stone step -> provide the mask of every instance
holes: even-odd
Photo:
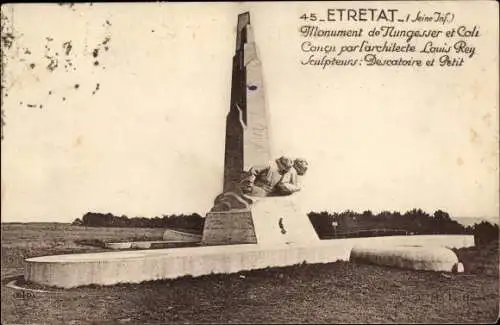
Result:
[[[200,241],[199,238],[198,240],[188,241],[184,240],[174,241],[146,241],[124,242],[114,242],[106,243],[105,246],[107,248],[116,250],[123,249],[128,249],[135,248],[140,249],[159,248],[163,248],[170,247],[173,245],[177,245],[181,246],[192,245]]]

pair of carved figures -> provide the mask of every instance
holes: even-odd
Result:
[[[240,188],[243,193],[250,196],[264,197],[269,196],[280,196],[293,194],[301,189],[298,180],[298,176],[302,176],[307,172],[308,164],[306,160],[302,159],[297,159],[293,160],[283,156],[268,164],[260,166],[252,166],[244,176],[240,184]]]
[[[283,156],[265,165],[254,166],[244,173],[242,179],[234,191],[220,194],[215,200],[212,211],[226,211],[234,209],[246,209],[251,205],[253,201],[252,197],[285,196],[293,194],[301,189],[298,180],[298,176],[303,176],[307,172],[308,164],[306,160],[302,159],[297,159],[293,160]]]

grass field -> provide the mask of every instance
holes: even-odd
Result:
[[[14,290],[5,286],[11,279],[21,279],[24,258],[52,254],[95,251],[101,248],[81,244],[94,241],[122,241],[128,239],[156,240],[162,237],[163,229],[105,228],[89,228],[58,224],[19,225],[7,224],[2,226],[2,324],[69,324],[116,323],[120,324],[169,323],[348,323],[361,322],[380,323],[435,322],[458,323],[491,323],[496,321],[499,311],[498,281],[499,275],[498,242],[486,247],[461,249],[456,252],[466,268],[465,273],[444,276],[440,273],[394,269],[385,267],[340,262],[327,264],[304,265],[244,272],[230,275],[217,275],[105,287],[91,286],[66,290],[55,290],[45,293]]]

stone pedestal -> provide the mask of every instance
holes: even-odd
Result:
[[[253,198],[253,202],[247,209],[235,209],[227,211],[213,212],[209,212],[206,217],[203,233],[202,244],[209,245],[248,244],[275,245],[281,245],[294,243],[303,244],[312,243],[320,241],[306,214],[301,211],[295,203],[294,196],[293,196],[275,197]]]
[[[296,195],[290,196],[263,198],[256,200],[252,206],[252,216],[258,243],[266,245],[271,244],[310,244],[320,241],[306,213],[300,209],[296,202]]]
[[[176,278],[189,275],[194,277],[204,275],[225,273],[225,274],[270,267],[283,267],[305,262],[310,264],[319,263],[330,263],[338,260],[349,261],[352,247],[356,245],[367,247],[389,247],[403,245],[427,245],[459,248],[474,246],[474,237],[470,235],[423,235],[419,236],[394,236],[324,240],[318,241],[314,244],[303,245],[299,244],[262,246],[253,244],[222,246],[193,247],[170,249],[149,249],[129,251],[118,251],[80,254],[71,254],[37,257],[26,259],[25,266],[25,281],[54,287],[67,288],[89,285],[111,285],[121,283],[138,283],[155,280]]]
[[[253,244],[257,243],[257,239],[252,218],[252,211],[243,209],[241,210],[215,212],[209,212],[206,217],[204,227],[202,241],[201,240],[202,245],[219,245],[242,244]]]

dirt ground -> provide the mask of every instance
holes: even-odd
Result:
[[[88,228],[65,225],[2,225],[2,271],[1,316],[2,324],[90,324],[229,323],[431,323],[494,323],[499,315],[498,270],[498,242],[486,247],[462,249],[456,251],[466,270],[464,274],[450,274],[396,269],[385,267],[339,262],[327,264],[303,265],[244,272],[228,275],[216,275],[104,287],[92,286],[67,290],[47,289],[51,292],[36,292],[11,289],[5,285],[15,279],[22,285],[23,259],[28,257],[64,253],[94,251],[100,248],[83,245],[99,239],[104,241],[134,239],[154,240],[161,238],[162,229],[104,228]]]

